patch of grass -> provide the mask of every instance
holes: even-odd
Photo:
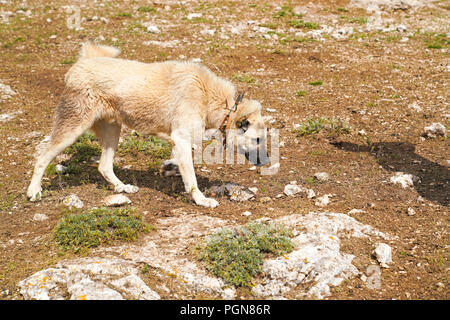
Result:
[[[265,23],[261,24],[258,26],[268,28],[274,30],[276,30],[278,27],[278,25],[273,23]]]
[[[427,43],[427,48],[430,49],[442,49],[450,44],[450,40],[447,36],[447,34],[429,34],[431,35],[426,35],[427,37],[426,41]]]
[[[141,152],[145,154],[150,155],[159,159],[169,159],[171,152],[171,148],[170,144],[166,141],[153,136],[146,137],[136,133],[129,136],[119,145],[118,152],[122,154],[130,153],[131,155],[136,156]]]
[[[294,12],[292,7],[287,5],[285,5],[281,7],[281,10],[277,11],[274,15],[273,17],[278,19],[286,16],[296,17],[300,17],[303,15],[297,14]]]
[[[363,25],[363,24],[367,24],[368,20],[368,18],[366,17],[352,17],[354,18],[350,18],[349,21],[351,23],[357,23]]]
[[[315,86],[319,86],[323,84],[323,82],[321,81],[312,81],[314,82],[309,82],[309,85]]]
[[[330,134],[347,134],[351,133],[351,129],[348,123],[344,121],[337,119],[330,118],[326,118],[320,117],[322,118],[310,119],[300,124],[300,126],[294,130],[298,136],[304,136],[309,135],[316,134],[324,130]]]
[[[350,17],[343,15],[339,17],[342,20],[348,23],[357,23],[362,25],[367,23],[368,22],[368,18],[366,17]]]
[[[83,248],[87,248],[96,247],[102,244],[109,244],[116,240],[129,241],[137,240],[139,232],[149,232],[153,227],[143,222],[143,218],[137,214],[133,208],[126,208],[110,209],[102,207],[100,208],[91,209],[84,213],[80,214],[69,214],[61,219],[58,223],[54,232],[54,236],[59,246],[65,250],[72,249],[76,252]]]
[[[253,278],[262,272],[263,260],[266,254],[270,254],[278,256],[292,251],[294,246],[290,238],[292,236],[289,230],[282,226],[273,224],[269,225],[253,222],[241,228],[233,230],[227,229],[223,229],[207,238],[198,248],[200,252],[200,260],[204,262],[208,271],[221,278],[229,285],[245,287],[253,287]]]
[[[85,133],[77,139],[77,141],[69,147],[64,150],[64,153],[73,155],[71,160],[75,163],[79,163],[83,161],[89,160],[91,157],[100,155],[101,151],[100,147],[94,143],[95,139],[95,135],[89,133]]]
[[[302,97],[306,96],[307,92],[303,90],[300,90],[295,93],[297,95],[295,96]]]
[[[115,16],[120,17],[132,17],[132,14],[130,13],[124,12],[120,12]]]
[[[300,19],[295,19],[297,20],[292,20],[288,21],[288,24],[293,27],[296,28],[315,29],[319,29],[320,25],[318,23],[310,22],[306,22]]]
[[[147,12],[155,13],[157,12],[155,8],[147,6],[142,6],[137,9],[140,12],[144,12],[149,13]]]
[[[21,37],[18,37],[12,41],[7,41],[9,42],[4,43],[2,47],[5,48],[9,48],[13,46],[15,44],[19,42],[24,42],[25,40],[25,39]]]
[[[336,9],[338,10],[336,11],[343,12],[348,12],[350,11],[344,8],[340,7]]]
[[[52,176],[57,174],[56,167],[57,166],[53,163],[50,163],[47,168],[46,167],[45,174],[48,176]]]
[[[233,76],[233,80],[238,80],[239,82],[250,83],[255,83],[256,81],[256,80],[252,75],[244,73],[245,74],[237,74]]]
[[[70,59],[64,59],[60,61],[62,62],[59,62],[63,65],[68,65],[73,64],[77,61],[73,58],[68,58]]]

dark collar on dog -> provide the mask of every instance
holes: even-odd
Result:
[[[233,106],[234,107],[228,108],[228,103],[226,99],[225,101],[226,109],[230,111],[226,114],[226,115],[222,121],[220,126],[219,129],[223,136],[223,144],[225,149],[226,147],[226,131],[230,128],[232,116],[231,115],[235,113],[236,113],[238,105],[243,99],[245,93],[244,92],[240,93],[239,93],[237,97]]]

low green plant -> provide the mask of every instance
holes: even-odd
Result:
[[[302,136],[316,134],[323,130],[327,131],[330,135],[333,134],[346,134],[351,133],[351,128],[348,123],[339,119],[320,117],[322,118],[309,119],[302,123],[301,123],[299,127],[295,129],[298,136]]]
[[[245,287],[249,287],[253,286],[253,278],[262,272],[263,258],[269,254],[277,256],[291,252],[294,246],[290,238],[292,236],[291,232],[282,225],[268,224],[253,222],[243,227],[235,229],[223,229],[210,236],[202,243],[198,247],[200,254],[200,260],[204,262],[208,271],[221,278],[229,285]]]
[[[296,92],[296,96],[301,97],[302,97],[306,96],[307,92],[303,90],[300,90]]]
[[[170,157],[171,152],[171,148],[170,144],[166,141],[158,138],[154,136],[143,136],[137,133],[130,135],[119,145],[118,151],[120,154],[124,154],[129,153],[135,156],[142,151],[145,154],[150,155],[158,159],[166,159]]]
[[[323,84],[323,82],[321,81],[311,81],[313,82],[309,82],[309,85],[315,86],[319,86]]]
[[[287,23],[291,26],[295,28],[315,29],[319,29],[320,25],[318,23],[312,22],[305,22],[305,21],[301,19],[297,19],[295,20],[291,20]]]
[[[137,9],[140,12],[150,12],[155,13],[156,11],[156,9],[152,7],[146,6],[142,6]]]
[[[95,135],[89,133],[85,133],[77,139],[77,141],[69,147],[64,150],[64,154],[72,154],[72,162],[77,163],[88,160],[93,156],[97,156],[101,154],[101,150],[99,146],[95,142]]]
[[[244,73],[245,74],[237,74],[233,76],[233,80],[238,80],[239,82],[250,83],[255,83],[256,81],[256,80],[252,75]]]
[[[148,232],[153,228],[144,222],[142,216],[138,215],[133,208],[129,207],[124,208],[110,209],[102,207],[88,210],[87,212],[79,214],[68,214],[59,221],[54,232],[54,236],[59,246],[64,249],[72,249],[76,252],[82,248],[87,248],[96,247],[102,244],[109,244],[116,240],[131,241],[137,239],[139,232]]]

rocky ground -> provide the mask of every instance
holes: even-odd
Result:
[[[449,126],[449,1],[392,0],[280,1],[152,1],[85,1],[73,4],[65,1],[0,1],[0,279],[0,299],[176,299],[209,298],[246,299],[448,299],[448,249],[450,156],[447,133]],[[159,172],[159,160],[152,155],[121,153],[115,157],[115,171],[122,180],[140,187],[139,192],[124,199],[111,198],[114,192],[96,170],[98,155],[81,164],[76,174],[62,171],[74,164],[73,156],[63,154],[55,160],[55,173],[47,172],[42,202],[28,203],[25,192],[30,177],[37,145],[50,133],[53,113],[63,90],[64,75],[75,61],[81,44],[88,39],[121,48],[123,57],[142,61],[187,60],[202,63],[220,76],[232,80],[241,91],[262,102],[267,127],[279,130],[280,145],[277,174],[267,176],[251,165],[196,165],[200,188],[213,194],[220,204],[216,209],[199,208],[184,193],[180,176],[166,177]],[[252,288],[234,288],[207,272],[195,251],[196,243],[223,227],[236,227],[255,220],[281,223],[292,229],[295,250],[280,257],[268,257]],[[56,225],[69,211],[75,212],[120,200],[130,203],[155,229],[132,243],[120,242],[77,253],[60,250],[52,235]],[[350,130],[324,130],[314,134],[304,125],[319,118],[336,119],[349,126]],[[216,191],[231,182],[243,187],[229,193]],[[131,130],[123,130],[122,139],[129,137]]]

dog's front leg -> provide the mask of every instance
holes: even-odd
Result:
[[[191,138],[189,132],[186,130],[174,130],[171,135],[171,139],[173,140],[174,144],[173,150],[178,163],[179,170],[181,174],[185,187],[187,193],[191,194],[196,204],[203,206],[212,208],[217,207],[219,203],[214,199],[210,198],[206,198],[198,188],[193,163]]]

